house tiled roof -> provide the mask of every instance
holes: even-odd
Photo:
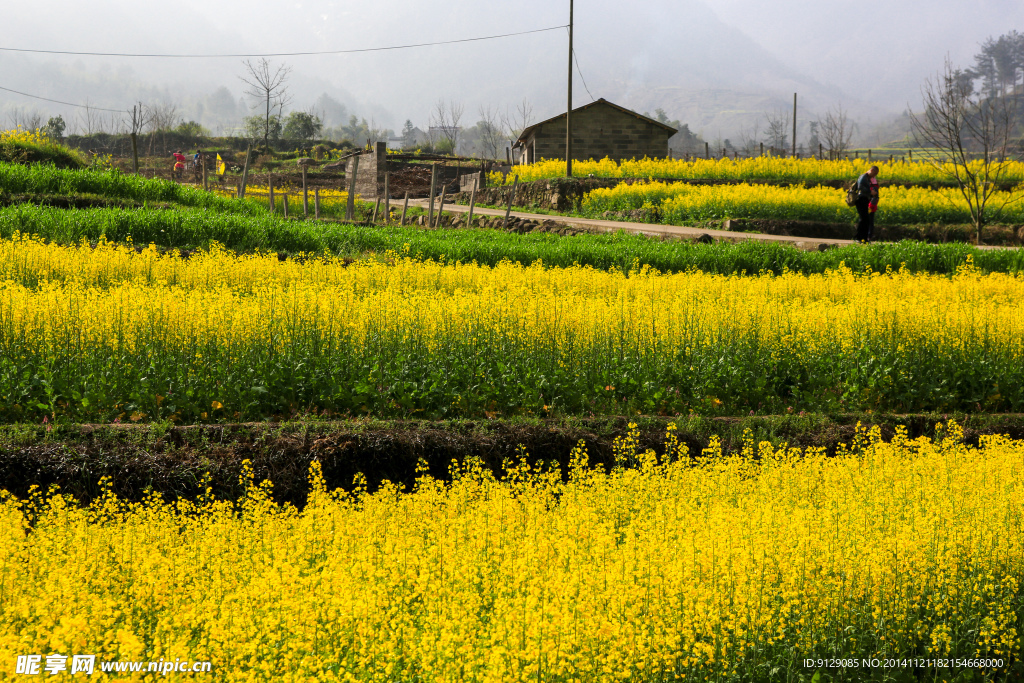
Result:
[[[582,111],[600,104],[604,104],[612,107],[622,112],[669,131],[670,136],[676,133],[677,129],[628,109],[620,106],[608,101],[603,98],[600,98],[595,101],[572,110],[574,113]],[[565,112],[525,128],[518,138],[514,147],[517,147],[528,138],[531,132],[539,127],[565,117]]]

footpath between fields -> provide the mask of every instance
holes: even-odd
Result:
[[[854,245],[853,239],[825,239],[708,229],[704,228],[600,219],[593,219],[555,214],[541,214],[512,210],[509,217],[539,223],[548,222],[593,232],[613,232],[624,231],[630,233],[651,236],[736,242],[747,240],[788,243],[798,248],[809,250],[823,249],[822,245]],[[505,210],[476,206],[473,215],[486,216],[505,216]],[[446,203],[443,210],[448,213],[467,214],[469,206]],[[430,207],[427,199],[409,199],[409,206],[424,209]]]
[[[554,224],[577,230],[592,232],[625,232],[653,237],[711,241],[740,242],[749,240],[784,243],[806,251],[820,251],[836,246],[844,246],[856,244],[853,239],[840,239],[744,232],[688,226],[681,226],[602,219],[594,219],[556,214],[543,214],[512,210],[509,215],[510,222],[514,219],[540,224]],[[506,210],[478,206],[474,207],[474,216],[503,217]],[[465,205],[444,203],[445,214],[467,214],[470,208]],[[409,199],[409,206],[425,210],[429,207],[428,199]],[[1017,247],[981,245],[980,249],[1000,249]],[[397,203],[400,210],[401,201],[393,200],[393,208]],[[851,233],[855,230],[851,224]]]

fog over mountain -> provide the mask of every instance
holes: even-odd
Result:
[[[763,124],[766,110],[791,107],[793,91],[799,93],[801,123],[841,101],[859,121],[862,132],[918,103],[920,84],[940,67],[945,55],[967,66],[984,38],[1024,27],[1024,3],[1008,0],[980,0],[970,6],[950,0],[911,0],[857,6],[836,0],[782,0],[773,4],[746,0],[654,0],[626,3],[607,0],[575,0],[575,47],[580,70],[574,81],[574,105],[602,97],[642,112],[661,108],[707,138],[737,136]],[[467,38],[556,26],[567,23],[569,2],[497,2],[381,0],[371,3],[312,0],[288,3],[183,0],[158,6],[122,0],[41,0],[7,7],[0,47],[74,51],[166,53],[258,53],[356,49]],[[398,130],[407,118],[424,129],[439,97],[464,103],[466,126],[476,121],[478,107],[512,108],[524,99],[532,103],[535,121],[564,111],[567,62],[565,29],[501,39],[399,50],[270,59],[291,66],[292,109],[306,108],[325,92],[342,105],[327,116],[357,115]],[[241,59],[161,59],[42,55],[0,51],[0,86],[39,96],[121,110],[135,102],[174,101],[183,117],[198,119],[216,132],[236,127],[246,113]],[[74,109],[0,91],[0,114],[17,109],[74,117]]]

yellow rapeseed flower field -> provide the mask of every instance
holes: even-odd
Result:
[[[880,161],[869,162],[865,159],[819,160],[811,158],[797,159],[786,157],[763,156],[738,159],[725,158],[684,160],[680,159],[646,158],[616,162],[609,159],[580,161],[573,161],[573,175],[613,178],[652,178],[750,181],[757,180],[798,183],[803,182],[813,183],[839,180],[853,182],[871,163],[880,167],[879,179],[909,183],[926,183],[951,180],[952,176],[928,163],[918,162],[911,163]],[[544,160],[531,164],[515,166],[506,177],[496,173],[492,175],[492,181],[511,183],[513,176],[518,175],[521,182],[562,177],[565,173],[565,162],[558,160]],[[1024,162],[1013,162],[1008,164],[1004,180],[1013,183],[1024,182]]]
[[[699,329],[714,337],[756,334],[775,345],[780,353],[850,347],[869,331],[898,330],[904,344],[939,338],[947,349],[967,349],[979,336],[1019,353],[1024,327],[1024,312],[1018,304],[1024,289],[1024,276],[1000,274],[983,275],[967,268],[954,278],[924,274],[889,273],[855,274],[848,270],[808,276],[789,273],[767,277],[721,276],[692,272],[664,275],[648,268],[631,276],[588,268],[549,269],[504,263],[495,268],[395,258],[388,262],[368,260],[348,266],[338,258],[280,262],[276,255],[237,256],[217,248],[185,260],[150,249],[137,253],[130,247],[101,242],[97,249],[64,247],[21,236],[0,243],[0,314],[6,329],[35,344],[53,344],[58,332],[72,332],[85,344],[112,344],[140,351],[158,329],[163,343],[186,346],[193,337],[216,337],[226,344],[290,344],[299,333],[329,336],[346,329],[357,338],[379,331],[422,332],[425,344],[443,344],[446,337],[497,331],[540,344],[550,341],[583,344],[602,340],[613,330],[640,345],[673,349]]]
[[[185,258],[105,243],[66,247],[21,236],[0,243],[0,340],[13,368],[0,378],[0,419],[11,420],[32,411],[79,418],[97,411],[111,419],[121,413],[172,419],[205,419],[213,401],[224,408],[217,416],[252,416],[303,408],[410,414],[470,414],[548,411],[745,412],[797,406],[809,409],[990,410],[1018,409],[1023,402],[1024,275],[983,274],[966,265],[953,277],[903,272],[857,273],[842,269],[821,275],[720,276],[694,272],[663,274],[646,267],[628,275],[582,267],[559,269],[502,263],[495,267],[434,262],[398,255],[348,264],[331,256],[281,262],[276,255],[237,256],[217,248]],[[25,373],[48,379],[27,383]]]
[[[663,222],[671,224],[727,218],[749,218],[805,220],[846,223],[857,215],[844,201],[845,191],[825,186],[781,186],[762,184],[701,185],[686,183],[651,182],[629,185],[624,183],[612,188],[598,188],[586,194],[581,207],[582,214],[596,216],[606,211],[625,211],[643,209]],[[965,200],[958,190],[950,188],[934,190],[916,187],[894,187],[883,190],[876,221],[882,225],[944,223],[970,223],[971,215]],[[994,220],[1010,224],[1024,220],[1024,205],[1013,199],[1013,193],[997,192],[992,197],[990,207],[1003,209],[1000,214],[994,214]]]
[[[338,190],[327,188],[321,188],[319,192],[322,205],[331,204],[331,205],[347,203],[348,192],[344,190]],[[275,202],[281,202],[283,196],[288,195],[290,203],[299,202],[300,210],[303,194],[301,188],[274,186]],[[247,196],[257,196],[267,201],[269,200],[269,186],[253,185],[248,185],[246,189]],[[210,189],[214,194],[230,198],[236,196],[236,190],[224,188],[214,186]],[[311,202],[313,197],[313,190],[309,190],[308,194]],[[356,201],[359,201],[359,195],[356,195]]]
[[[45,133],[39,130],[33,131],[18,127],[14,129],[0,130],[0,144],[9,143],[20,143],[38,145],[50,144],[51,140]]]
[[[569,475],[512,463],[499,480],[473,460],[452,467],[450,483],[422,475],[408,492],[386,482],[378,491],[327,491],[314,461],[308,502],[302,510],[272,502],[270,482],[254,486],[249,469],[241,475],[248,492],[242,499],[127,503],[108,493],[86,507],[55,493],[0,501],[0,660],[9,672],[18,655],[92,653],[101,661],[210,661],[217,681],[562,681],[777,680],[780,670],[812,677],[803,659],[963,658],[992,660],[1003,674],[1021,651],[1019,623],[1024,575],[1024,442],[989,436],[977,447],[967,447],[955,422],[940,443],[897,434],[890,444],[865,431],[835,457],[747,442],[740,454],[724,455],[714,440],[695,464],[680,451],[671,426],[662,457],[638,450],[635,431],[615,444],[619,466],[609,472],[588,467],[585,446],[574,449]],[[846,669],[847,680],[875,679],[898,671]],[[966,669],[923,667],[930,679],[951,679]]]

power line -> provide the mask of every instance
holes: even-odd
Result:
[[[285,57],[328,55],[383,51],[482,41],[537,33],[563,29],[565,25],[556,26],[512,33],[462,39],[382,47],[341,50],[280,53],[244,54],[147,54],[125,53],[83,52],[0,47],[0,51],[42,54],[82,56],[124,57],[139,58],[230,58]]]
[[[27,97],[65,105],[75,107],[100,111],[123,113],[125,111],[99,107],[95,107],[90,105],[84,105],[66,102],[30,94],[0,86],[0,90],[17,94]]]
[[[573,50],[573,58],[576,64],[577,73],[579,74],[586,90],[590,96],[592,101],[597,101],[590,92],[582,73],[578,63],[578,59],[575,50]]]
[[[590,92],[578,63],[578,59],[576,51],[573,48],[572,53],[572,57],[576,67],[577,72],[580,76],[586,90],[590,96],[592,101],[596,100]]]

